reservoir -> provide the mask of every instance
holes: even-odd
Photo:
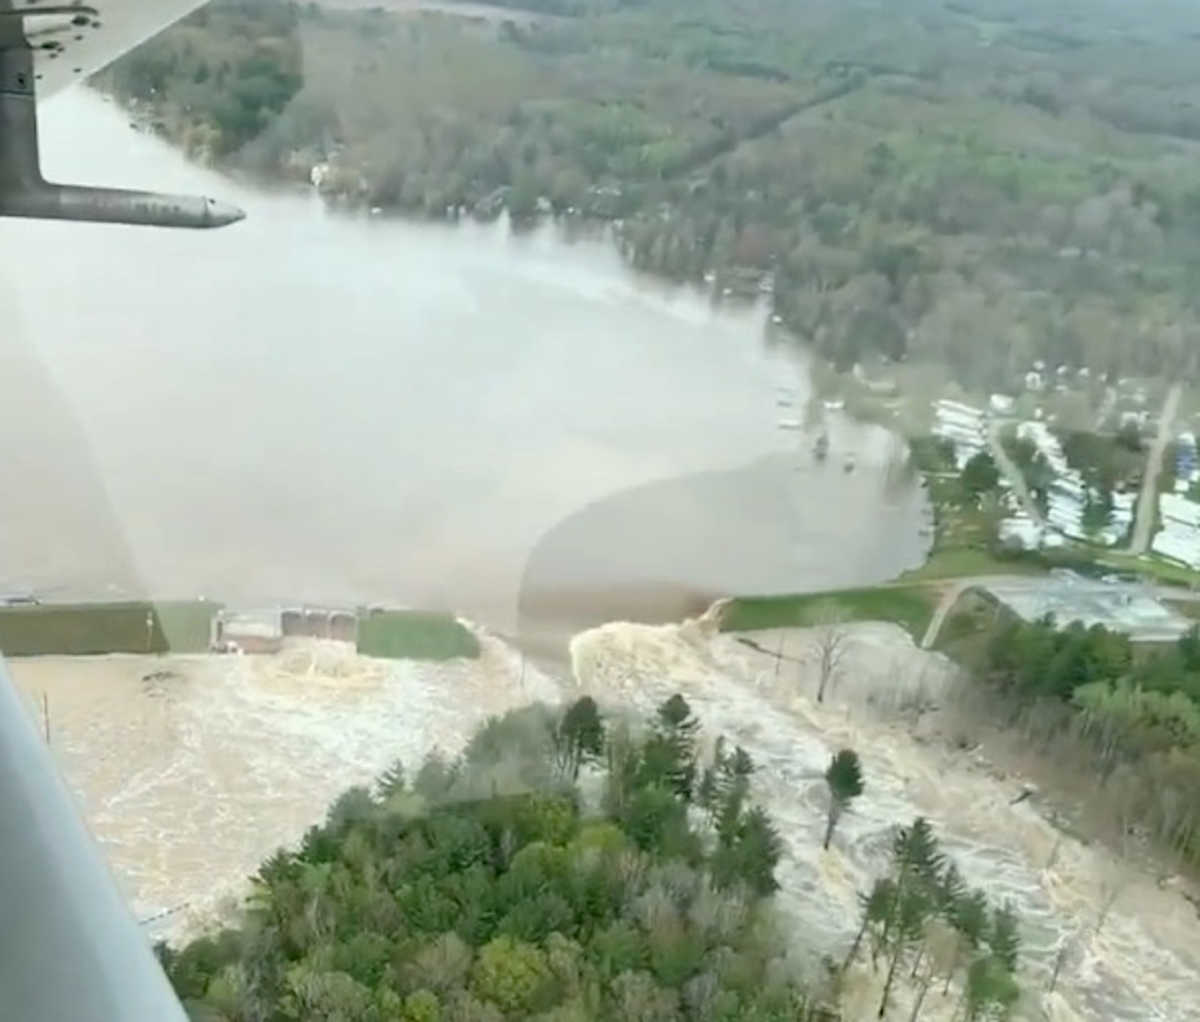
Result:
[[[42,107],[43,164],[48,178],[211,195],[243,206],[247,221],[211,232],[9,221],[0,225],[9,259],[0,275],[5,328],[0,339],[0,422],[8,441],[0,458],[5,504],[0,546],[0,588],[33,590],[44,598],[205,595],[240,604],[278,601],[379,602],[450,608],[505,635],[564,636],[612,617],[664,621],[724,593],[812,590],[884,580],[922,561],[925,496],[913,479],[895,470],[903,447],[887,432],[829,413],[830,455],[823,464],[812,456],[812,436],[779,424],[803,416],[809,383],[802,354],[765,340],[766,307],[720,308],[701,292],[640,277],[624,265],[609,238],[570,242],[559,224],[516,233],[507,223],[446,225],[328,212],[316,195],[259,191],[192,165],[93,93],[75,89]]]

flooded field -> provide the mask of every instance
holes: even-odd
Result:
[[[1000,779],[975,757],[932,738],[917,742],[905,722],[907,706],[936,697],[957,682],[948,660],[919,651],[897,626],[879,624],[856,625],[833,692],[822,707],[815,704],[817,671],[814,635],[802,630],[753,634],[756,644],[790,658],[781,662],[693,622],[684,626],[607,625],[577,636],[571,646],[580,684],[604,703],[626,703],[648,710],[675,691],[682,691],[709,732],[745,746],[757,764],[755,790],[779,825],[789,849],[779,871],[781,907],[796,921],[804,944],[839,956],[850,946],[858,919],[857,895],[885,870],[893,828],[925,814],[971,885],[984,887],[993,903],[1011,899],[1022,919],[1025,1018],[1180,1021],[1200,1019],[1200,922],[1185,898],[1118,864],[1106,850],[1060,836],[1031,801],[1009,805],[1022,788],[1019,778]],[[826,795],[823,773],[834,750],[853,747],[862,757],[867,790],[842,821],[829,853],[821,850]],[[847,1019],[874,1018],[883,977],[862,966],[850,974]],[[956,998],[930,995],[920,1011],[923,1019],[951,1018]],[[1044,995],[1055,956],[1065,941],[1071,946],[1055,995]],[[1106,893],[1116,881],[1123,889],[1097,934],[1096,927]],[[891,1015],[905,1019],[901,996]],[[921,732],[932,736],[937,726],[928,719]]]

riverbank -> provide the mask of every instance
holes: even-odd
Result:
[[[868,362],[940,367],[968,392],[1011,392],[1037,363],[1058,367],[1067,359],[1099,375],[1172,374],[1183,364],[1192,312],[1172,301],[1150,318],[1131,312],[1162,294],[1187,293],[1187,277],[1175,255],[1194,227],[1190,198],[1170,158],[1132,126],[1146,113],[1112,113],[1143,92],[1147,42],[1101,17],[1077,48],[1038,50],[1035,31],[987,38],[989,60],[981,64],[962,11],[931,11],[917,23],[890,8],[876,13],[874,37],[864,42],[853,11],[836,4],[759,6],[751,13],[726,5],[626,4],[581,0],[541,14],[480,12],[475,5],[400,3],[362,10],[226,0],[208,7],[117,63],[97,80],[185,150],[225,168],[315,186],[340,203],[442,219],[466,214],[600,218],[616,225],[622,252],[635,266],[675,280],[706,281],[720,297],[769,291],[775,317],[843,373]],[[1111,74],[1103,90],[1080,89],[1079,58],[1101,45]],[[1056,74],[1058,100],[1046,103],[1043,83],[1029,80],[1032,51]],[[1170,35],[1153,40],[1165,67],[1183,66]],[[479,68],[470,82],[447,69]],[[1008,83],[997,91],[988,76],[996,72]]]

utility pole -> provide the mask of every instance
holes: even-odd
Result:
[[[42,712],[45,743],[49,746],[51,742],[51,733],[48,694],[44,689],[42,695]]]

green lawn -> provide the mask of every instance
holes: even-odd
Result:
[[[998,624],[1013,617],[1012,611],[988,594],[976,589],[970,589],[962,594],[951,609],[943,623],[933,647],[970,670],[982,669],[986,662],[986,647],[993,630]]]
[[[1044,572],[1044,568],[1035,561],[1018,558],[998,558],[985,549],[977,547],[950,547],[934,551],[922,566],[903,573],[900,577],[901,581],[910,582],[945,579],[977,575],[1012,574],[1036,574]]]
[[[1138,556],[1116,551],[1106,551],[1097,555],[1095,559],[1098,564],[1109,566],[1117,570],[1135,572],[1152,578],[1164,584],[1184,586],[1189,588],[1200,586],[1200,573],[1184,566],[1175,563],[1154,554]]]
[[[924,635],[937,601],[937,589],[922,584],[912,585],[896,585],[808,594],[736,598],[731,601],[722,618],[721,631],[750,631],[776,627],[811,626],[823,623],[830,616],[850,621],[890,621],[899,624],[918,640]]]
[[[477,658],[481,650],[477,638],[450,613],[408,610],[397,610],[371,613],[360,617],[358,627],[357,651],[362,655],[397,659],[444,660],[459,657]]]
[[[136,653],[203,652],[209,647],[210,623],[221,604],[196,601],[156,603],[141,601],[115,603],[51,604],[0,608],[0,652],[9,656],[49,655],[81,655],[120,652]]]

